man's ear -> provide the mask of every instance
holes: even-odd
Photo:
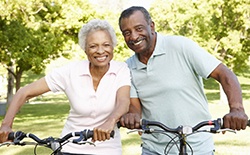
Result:
[[[150,23],[150,25],[152,34],[156,33],[155,32],[155,24],[152,20]]]

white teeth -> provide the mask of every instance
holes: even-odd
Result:
[[[141,40],[138,42],[134,43],[134,45],[138,45],[143,41]]]
[[[102,56],[104,57],[97,57],[95,58],[99,61],[104,61],[106,58],[106,56]]]

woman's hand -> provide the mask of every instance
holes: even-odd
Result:
[[[98,141],[103,141],[108,140],[110,139],[110,135],[112,131],[113,131],[116,124],[116,121],[114,120],[107,120],[105,123],[93,129],[94,133],[92,140],[93,142]]]
[[[9,127],[5,126],[1,126],[0,131],[0,143],[2,143],[8,141],[8,136],[11,131],[12,133],[12,129]]]

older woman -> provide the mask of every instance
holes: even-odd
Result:
[[[78,35],[80,47],[84,50],[89,60],[76,61],[57,69],[44,77],[20,89],[15,95],[12,101],[0,128],[0,142],[6,141],[8,133],[12,130],[12,126],[15,115],[26,100],[49,91],[57,92],[62,90],[67,96],[70,103],[70,111],[66,122],[62,132],[62,136],[70,132],[76,131],[80,131],[84,129],[94,129],[94,135],[91,141],[95,142],[95,146],[86,144],[87,145],[78,145],[70,143],[65,144],[62,151],[64,155],[77,154],[92,154],[99,155],[107,153],[110,155],[117,155],[122,154],[120,134],[116,124],[120,117],[128,111],[129,105],[130,77],[129,70],[125,62],[121,62],[113,61],[113,51],[116,44],[116,38],[115,31],[106,20],[93,19],[82,27]],[[110,138],[110,134],[112,130],[115,130],[115,134],[114,138]]]

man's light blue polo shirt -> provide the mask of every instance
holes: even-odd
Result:
[[[131,93],[131,97],[135,98],[139,97],[143,108],[142,113],[142,117],[149,120],[159,121],[171,128],[175,128],[180,125],[188,125],[193,126],[197,124],[198,122],[211,119],[211,116],[208,109],[208,103],[203,88],[203,83],[202,78],[207,78],[210,74],[221,62],[202,48],[196,43],[186,37],[178,36],[164,36],[158,33],[157,34],[157,42],[154,52],[146,65],[140,62],[136,54],[127,60],[127,63],[131,71],[132,80]],[[196,154],[205,154],[214,149],[212,135],[205,133],[188,136],[188,141],[195,153]],[[165,136],[161,134],[143,134],[142,137],[143,143],[143,147],[158,152],[159,154],[163,154],[164,149],[169,139]],[[176,154],[173,151],[172,154]]]

